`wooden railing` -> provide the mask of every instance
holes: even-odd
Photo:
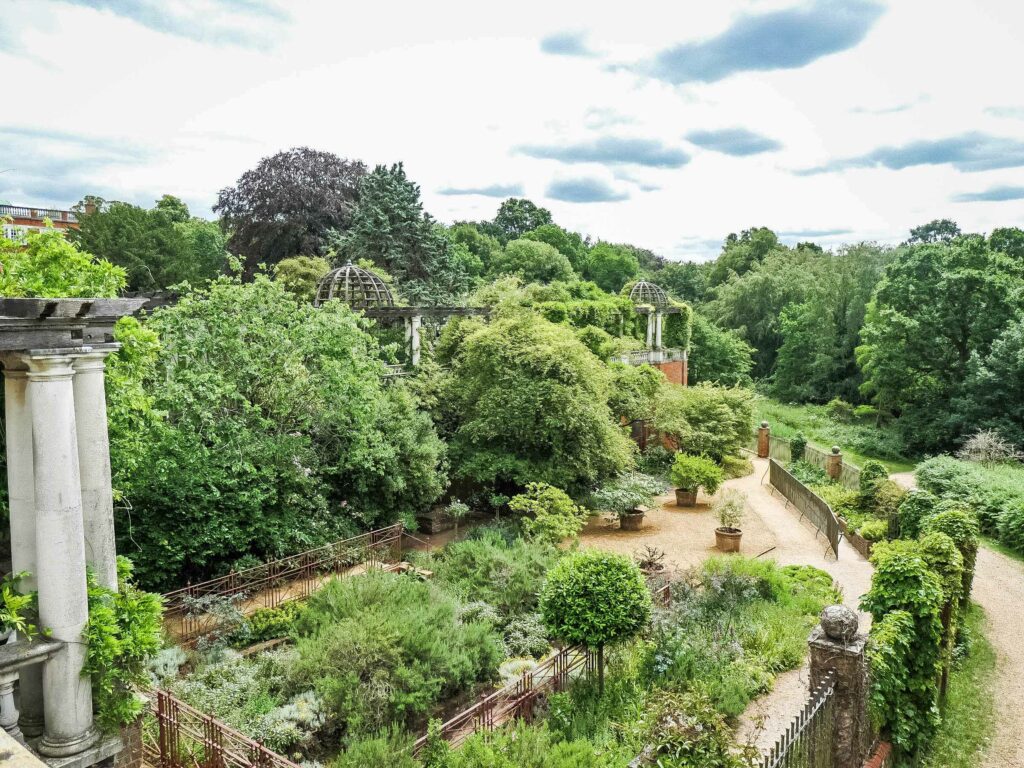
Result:
[[[776,459],[770,458],[769,482],[775,488],[805,516],[812,522],[819,531],[825,535],[833,552],[837,558],[841,532],[837,517],[829,505],[790,473]]]
[[[491,732],[504,724],[517,719],[529,720],[540,697],[545,693],[563,691],[574,677],[589,675],[596,670],[597,660],[596,652],[575,645],[558,651],[530,669],[523,672],[519,678],[494,692],[484,696],[471,706],[441,725],[441,737],[452,746],[458,746],[475,732]],[[413,744],[413,754],[418,756],[427,743],[427,736],[423,736]]]
[[[835,712],[835,672],[829,672],[810,696],[802,709],[763,757],[760,768],[832,768],[834,764],[834,737],[836,725]]]
[[[299,768],[296,764],[268,749],[258,742],[238,732],[220,721],[193,708],[166,691],[160,690],[149,693],[150,709],[143,723],[143,751],[146,764],[155,768]]]
[[[208,610],[218,597],[245,602],[238,609],[274,608],[288,601],[306,598],[332,574],[338,574],[362,563],[370,567],[386,563],[397,563],[401,558],[402,523],[397,523],[389,527],[376,530],[214,579],[169,592],[164,595],[164,625],[168,633],[181,643],[187,644],[217,629],[224,620],[215,610]]]

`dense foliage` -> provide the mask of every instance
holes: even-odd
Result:
[[[749,441],[752,421],[752,397],[750,391],[737,388],[716,387],[708,383],[692,387],[664,387],[659,391],[655,409],[654,424],[659,431],[674,442],[678,449],[692,454],[704,454],[718,462],[726,456],[734,455]]]
[[[126,286],[125,270],[102,259],[97,259],[68,242],[58,229],[28,233],[24,245],[0,236],[0,297],[113,297]]]

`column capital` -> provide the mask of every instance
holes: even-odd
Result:
[[[72,356],[72,362],[75,372],[94,371],[101,371],[105,370],[105,360],[111,353],[115,352],[120,348],[120,344],[114,343],[110,344],[94,345],[89,350]]]
[[[27,373],[29,381],[58,381],[71,379],[74,373],[74,369],[72,365],[73,359],[70,355],[52,354],[42,354],[36,355],[31,353],[24,357],[28,367]]]

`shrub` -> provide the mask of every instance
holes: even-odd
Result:
[[[604,675],[603,653],[605,645],[618,642],[635,636],[646,626],[651,614],[651,597],[639,568],[627,556],[586,549],[563,558],[549,573],[540,597],[541,612],[551,634],[568,643],[576,643],[598,649],[599,657],[598,667],[602,691]]]
[[[963,498],[968,496],[976,486],[968,466],[950,456],[937,456],[920,463],[916,466],[915,475],[919,487],[932,493],[937,497],[954,496]]]
[[[1000,524],[1004,512],[1015,504],[1024,500],[1008,489],[983,485],[975,489],[969,497],[968,502],[975,512],[982,533],[991,536],[999,536]],[[1019,546],[1007,543],[1012,546],[1020,550]]]
[[[833,420],[842,423],[848,423],[852,421],[854,417],[854,406],[838,397],[836,397],[827,403],[825,407],[827,415]]]
[[[790,439],[789,444],[792,462],[799,462],[804,460],[805,451],[808,443],[807,439],[802,432],[797,432],[795,436]]]
[[[979,542],[979,529],[977,521],[968,510],[961,508],[944,508],[940,502],[939,511],[924,520],[921,529],[922,536],[935,532],[944,533],[952,539],[963,557],[963,569],[962,588],[960,597],[961,607],[965,612],[970,597]]]
[[[374,735],[351,740],[344,752],[328,764],[332,768],[418,768],[422,764],[411,756],[412,738],[393,728]],[[443,764],[438,763],[436,768],[444,768]]]
[[[804,460],[796,461],[789,465],[788,470],[795,478],[805,485],[823,485],[829,482],[828,476],[824,470],[818,466]]]
[[[514,657],[530,656],[537,659],[547,653],[550,647],[542,617],[538,614],[526,614],[520,617],[513,618],[506,623],[504,629],[504,639],[507,655]]]
[[[724,479],[723,471],[719,466],[709,459],[702,456],[696,456],[684,453],[678,453],[673,464],[670,474],[671,481],[676,487],[689,492],[695,492],[702,487],[708,495],[713,495],[718,489]]]
[[[826,485],[815,485],[812,489],[815,493],[829,504],[835,514],[849,521],[850,515],[859,511],[859,493],[837,483],[831,483]]]
[[[741,492],[733,489],[728,489],[713,503],[712,510],[718,520],[721,527],[730,531],[738,530],[746,515],[747,496]]]
[[[742,768],[749,763],[737,754],[732,731],[709,697],[700,693],[680,694],[666,691],[655,694],[649,705],[650,709],[646,724],[649,748],[644,752],[648,762],[675,768]]]
[[[752,419],[753,397],[749,390],[703,384],[693,387],[662,386],[656,401],[654,424],[661,433],[674,440],[679,449],[692,454],[704,454],[717,461],[728,455],[734,455],[749,441]]]
[[[1017,500],[1012,505],[1005,509],[999,521],[998,529],[1000,541],[1019,552],[1024,552],[1024,500]]]
[[[899,507],[907,493],[906,489],[897,483],[886,479],[876,484],[873,496],[873,506],[871,510],[875,515],[887,521],[892,521],[894,533],[896,529]]]
[[[287,637],[291,632],[297,619],[304,609],[304,604],[298,601],[290,601],[276,608],[264,608],[258,609],[245,618],[243,626],[229,638],[229,642],[236,647],[242,647],[278,638]]]
[[[871,519],[861,524],[857,529],[857,533],[869,541],[874,542],[884,540],[887,536],[889,529],[889,525],[887,521],[879,519]]]
[[[589,504],[593,509],[611,513],[621,517],[638,507],[652,505],[656,496],[666,491],[664,483],[656,477],[635,473],[624,473],[596,490],[590,495]]]
[[[867,509],[875,509],[875,494],[879,485],[888,479],[888,470],[880,461],[870,460],[862,466],[859,478],[859,489],[862,499],[862,505]]]
[[[751,461],[744,456],[724,456],[721,462],[724,475],[728,479],[744,477],[753,473],[753,465]]]
[[[994,430],[978,430],[966,440],[963,446],[957,453],[958,458],[968,461],[990,464],[1001,463],[1019,459],[1021,454],[1016,447],[1004,439]]]
[[[508,505],[511,511],[523,517],[522,524],[524,532],[529,538],[556,544],[567,538],[575,537],[586,523],[587,512],[575,504],[569,496],[559,489],[543,483],[529,483],[525,492],[512,498]]]
[[[662,444],[655,444],[653,445],[648,445],[647,449],[640,455],[638,462],[638,468],[642,473],[661,477],[667,476],[675,456],[674,452],[667,449]]]
[[[458,528],[461,521],[468,517],[471,511],[470,507],[465,503],[459,500],[454,500],[449,503],[445,509],[446,516],[454,522],[454,535],[458,536]]]
[[[912,539],[918,537],[924,520],[935,513],[939,500],[935,495],[926,490],[920,489],[915,489],[908,492],[901,500],[897,512],[900,537]]]

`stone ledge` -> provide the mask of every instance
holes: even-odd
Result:
[[[95,744],[82,752],[71,756],[55,758],[42,758],[44,764],[52,768],[88,768],[116,755],[122,751],[124,744],[119,734],[113,734],[102,738]]]

